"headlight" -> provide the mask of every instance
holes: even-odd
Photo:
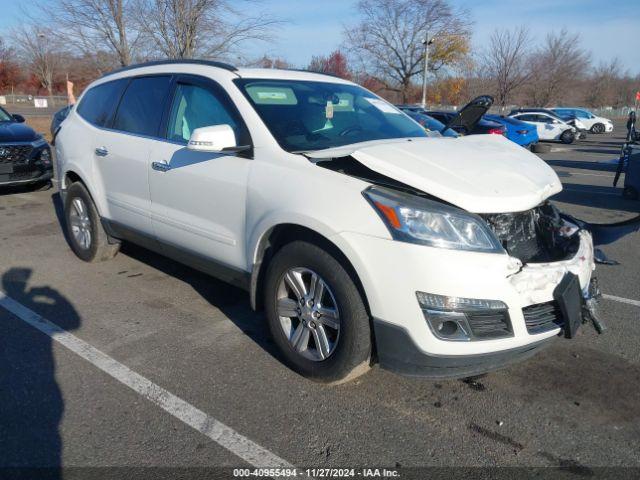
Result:
[[[48,144],[44,138],[38,138],[40,139],[36,140],[33,142],[31,144],[33,148],[38,148]]]
[[[43,165],[47,166],[51,165],[51,154],[50,149],[47,147],[40,152],[38,159]]]
[[[365,190],[363,194],[382,218],[395,240],[427,245],[440,248],[487,252],[495,253],[504,251],[497,238],[482,219],[477,216],[454,207],[424,198],[406,194],[375,186]]]

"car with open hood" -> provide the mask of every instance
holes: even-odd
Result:
[[[45,139],[26,124],[23,116],[17,114],[12,115],[0,106],[0,187],[24,185],[46,185],[53,176],[53,167],[50,148]]]
[[[552,111],[561,116],[565,115],[569,115],[573,116],[581,122],[587,130],[594,134],[609,133],[614,130],[613,122],[608,118],[597,116],[587,109],[571,107],[556,107],[551,109]]]
[[[121,241],[131,241],[246,289],[253,307],[262,311],[274,341],[287,364],[301,374],[322,382],[345,381],[365,372],[374,362],[400,373],[437,378],[476,375],[528,357],[561,334],[571,338],[594,302],[594,250],[590,233],[548,202],[563,187],[552,167],[501,135],[429,136],[423,127],[385,100],[349,81],[310,72],[268,69],[243,69],[210,61],[174,61],[138,65],[110,73],[89,85],[58,130],[56,149],[69,245],[79,258],[90,263],[114,257]],[[487,112],[480,99],[452,124],[464,123]]]

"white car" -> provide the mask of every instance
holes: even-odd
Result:
[[[566,144],[570,144],[574,142],[576,138],[576,128],[570,125],[561,119],[552,115],[538,111],[528,111],[523,112],[513,113],[510,116],[524,122],[535,125],[539,136],[539,140],[548,141],[559,141]]]
[[[399,373],[432,377],[458,377],[482,373],[530,356],[562,332],[571,337],[582,318],[584,299],[592,300],[594,260],[591,234],[560,215],[546,199],[563,189],[555,172],[536,156],[499,135],[429,138],[423,128],[389,103],[351,82],[314,73],[266,69],[241,69],[205,60],[144,64],[111,73],[90,84],[61,127],[56,140],[59,179],[70,246],[80,259],[90,262],[113,258],[122,240],[134,242],[247,289],[254,309],[263,309],[272,335],[288,364],[299,373],[322,382],[343,381],[366,371],[374,361]]]
[[[614,128],[611,120],[606,118],[597,116],[588,110],[580,108],[570,108],[564,107],[562,108],[553,108],[552,110],[560,115],[572,115],[579,119],[582,124],[584,124],[586,129],[595,134],[606,133],[612,132]]]

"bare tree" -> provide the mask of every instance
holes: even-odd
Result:
[[[18,53],[28,67],[32,74],[36,77],[42,88],[46,89],[50,97],[53,93],[55,63],[60,58],[58,45],[55,37],[50,30],[43,29],[33,24],[24,24],[13,30],[12,34]]]
[[[249,40],[266,40],[271,38],[271,28],[279,22],[265,15],[255,18],[242,15],[225,0],[138,0],[138,20],[140,29],[148,43],[151,51],[158,52],[162,56],[175,59],[200,57],[211,58],[215,57],[220,58],[228,57],[242,43]],[[151,55],[157,57],[157,52]]]
[[[569,33],[565,28],[558,32],[552,32],[547,35],[544,44],[532,57],[532,81],[529,87],[529,103],[538,106],[547,106],[564,97],[568,91],[574,88],[575,82],[586,75],[590,60],[589,54],[581,48],[579,35]]]
[[[584,98],[587,106],[594,107],[599,107],[607,105],[610,106],[618,102],[618,94],[620,90],[620,82],[619,80],[628,76],[628,72],[623,71],[623,68],[618,58],[615,58],[608,63],[601,62],[593,71],[588,80],[587,85],[584,86],[585,92]]]
[[[128,66],[132,61],[138,41],[138,34],[133,28],[133,20],[134,16],[132,0],[59,0],[55,2],[45,2],[38,4],[43,18],[48,19],[50,25],[55,28],[61,38],[78,48],[86,55],[105,50],[111,52],[120,66]]]
[[[492,82],[498,106],[505,107],[515,92],[529,81],[532,75],[530,64],[530,53],[531,37],[527,28],[523,26],[510,30],[498,29],[491,35],[488,46],[481,54],[479,59],[481,74]]]
[[[344,31],[347,49],[361,64],[363,69],[373,76],[389,90],[399,92],[404,103],[407,99],[413,78],[421,74],[424,57],[423,40],[428,33],[430,37],[436,36],[437,40],[433,46],[429,58],[429,68],[432,72],[458,61],[467,54],[469,41],[468,22],[464,11],[454,10],[447,0],[360,0],[357,5],[358,10],[362,19],[358,25],[346,27]]]

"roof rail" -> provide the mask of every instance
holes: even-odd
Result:
[[[152,61],[126,66],[109,72],[103,75],[102,77],[134,69],[145,67],[161,65],[182,64],[192,64],[210,66],[224,69],[233,72],[237,71],[237,68],[233,65],[221,62],[201,59],[173,59],[167,60]]]

